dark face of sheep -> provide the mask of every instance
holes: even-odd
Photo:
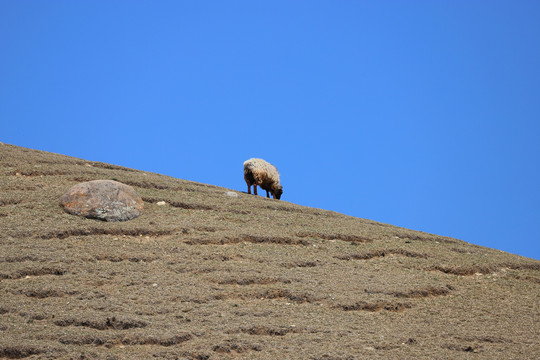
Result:
[[[279,187],[279,188],[275,190],[273,194],[275,199],[278,199],[279,200],[283,192],[283,191],[282,187]]]

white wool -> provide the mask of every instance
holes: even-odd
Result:
[[[258,186],[267,191],[272,193],[273,195],[278,194],[277,198],[281,197],[282,187],[280,184],[280,178],[279,173],[276,167],[262,159],[256,158],[252,158],[244,162],[244,177],[249,189],[250,185]]]

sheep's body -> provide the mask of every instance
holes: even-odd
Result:
[[[266,190],[267,196],[269,198],[269,192],[271,193],[274,199],[280,199],[281,195],[283,191],[280,182],[279,173],[276,167],[262,159],[253,158],[244,162],[244,178],[248,186],[248,193],[251,194],[251,185],[254,185],[254,194],[257,195],[257,184],[263,189]]]

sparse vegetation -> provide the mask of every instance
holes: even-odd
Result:
[[[478,358],[539,358],[540,265],[538,261],[468,244],[459,240],[401,228],[331,212],[239,193],[239,197],[223,196],[226,189],[120,167],[0,144],[0,358],[78,358],[261,359],[299,359]],[[145,209],[139,218],[123,223],[109,223],[68,215],[58,205],[58,198],[74,183],[96,179],[113,179],[134,186],[144,200]]]

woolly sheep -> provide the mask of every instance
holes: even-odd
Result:
[[[248,186],[248,193],[251,194],[251,185],[254,185],[254,194],[257,195],[257,184],[263,189],[266,190],[267,198],[269,198],[269,192],[272,194],[273,198],[279,200],[283,192],[283,188],[280,184],[279,173],[276,167],[262,159],[252,158],[244,162],[244,178]]]

